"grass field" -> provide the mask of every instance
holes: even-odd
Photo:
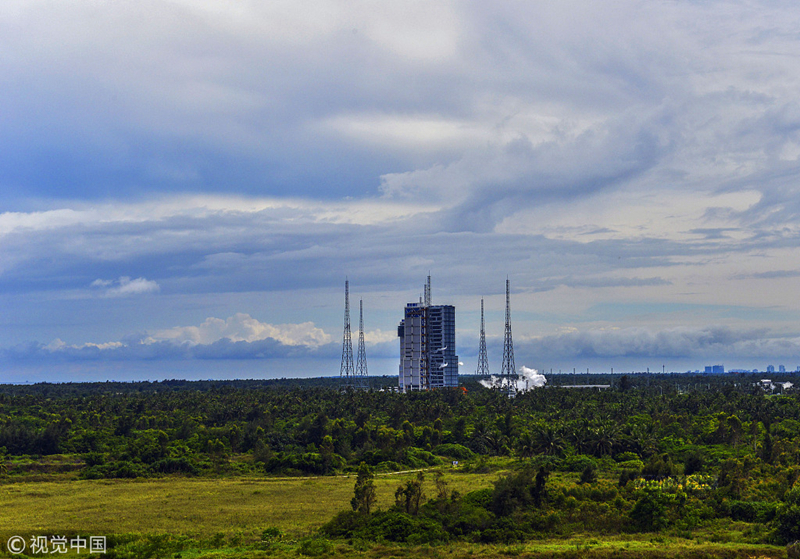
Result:
[[[273,526],[291,534],[305,534],[316,529],[340,511],[349,508],[355,477],[329,476],[313,478],[232,478],[210,479],[172,478],[133,480],[96,480],[53,482],[16,483],[0,486],[0,528],[2,535],[25,533],[173,533],[200,537],[237,531],[250,532]],[[375,480],[379,496],[378,506],[385,509],[394,503],[394,490],[403,482],[417,475],[412,472],[378,476]],[[490,486],[497,474],[448,473],[449,487],[465,492]],[[427,492],[434,493],[433,484],[429,476]]]
[[[563,539],[551,539],[515,545],[484,545],[461,542],[436,547],[334,542],[323,541],[319,549],[303,546],[314,541],[315,530],[339,511],[349,508],[355,477],[338,476],[311,478],[231,478],[211,479],[171,478],[136,480],[49,481],[11,483],[0,486],[0,538],[4,542],[12,535],[108,535],[116,539],[115,552],[122,557],[166,557],[187,559],[219,557],[243,558],[320,556],[368,559],[387,557],[446,557],[451,558],[490,557],[593,557],[597,558],[714,557],[744,558],[787,557],[784,548],[712,541],[702,536],[691,539],[655,536],[651,534],[625,535],[602,539],[589,535],[578,535]],[[464,492],[491,486],[499,473],[481,474],[447,471],[449,488]],[[380,507],[387,508],[394,502],[394,490],[402,483],[416,476],[414,472],[377,476],[376,481]],[[279,529],[287,535],[281,542],[260,543],[262,531],[270,526]],[[433,477],[428,474],[425,491],[434,494]]]

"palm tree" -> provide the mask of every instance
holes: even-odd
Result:
[[[534,445],[534,441],[529,431],[526,430],[521,434],[517,440],[517,451],[521,459],[530,458],[535,454]]]
[[[533,435],[533,447],[536,452],[547,455],[556,456],[562,455],[566,446],[564,438],[560,430],[550,425],[537,425]]]
[[[600,425],[591,431],[591,448],[592,452],[595,456],[600,457],[611,455],[617,447],[619,442],[618,435],[618,428],[614,425],[606,423]]]

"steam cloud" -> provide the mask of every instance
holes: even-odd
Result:
[[[547,381],[546,377],[534,369],[522,365],[518,372],[516,383],[516,392],[523,392],[537,388],[544,387]],[[505,381],[501,377],[491,376],[488,380],[480,380],[479,383],[486,388],[505,388]]]

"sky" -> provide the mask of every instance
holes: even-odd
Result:
[[[434,304],[455,304],[462,374],[476,368],[481,298],[485,298],[490,370],[501,370],[506,277],[511,281],[515,364],[543,371],[695,370],[713,364],[750,369],[782,364],[794,371],[800,360],[800,6],[783,0],[483,2],[120,0],[6,0],[0,4],[0,382],[323,376],[340,374],[345,278],[350,282],[354,346],[358,330],[358,300],[363,300],[366,345],[371,374],[396,374],[399,356],[396,328],[407,302],[418,300],[429,272]]]

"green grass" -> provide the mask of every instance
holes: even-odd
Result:
[[[176,477],[158,479],[25,482],[0,485],[0,541],[5,542],[10,535],[108,535],[120,557],[179,557],[183,559],[222,558],[305,557],[304,551],[314,550],[316,529],[338,512],[348,508],[356,476],[304,478],[246,478],[196,479]],[[786,557],[784,548],[743,543],[739,536],[741,527],[722,525],[696,531],[692,539],[660,534],[627,534],[601,537],[594,533],[508,545],[485,545],[459,542],[435,547],[336,541],[323,543],[321,556],[366,559],[389,557],[428,558],[547,558],[693,558],[708,557],[743,558]],[[467,473],[446,469],[449,487],[463,493],[490,486],[499,473]],[[393,503],[395,488],[416,476],[415,472],[377,476],[378,505],[385,509]],[[266,527],[278,527],[287,537],[272,543],[261,542],[261,534]],[[428,473],[424,489],[431,497],[435,492],[432,474]],[[734,536],[730,542],[715,537],[722,532]],[[570,479],[577,474],[562,474]]]
[[[80,481],[17,483],[0,486],[0,535],[24,533],[89,533],[98,535],[116,533],[172,533],[204,538],[217,533],[229,534],[238,530],[247,532],[274,526],[293,534],[306,534],[316,529],[340,511],[349,508],[356,476],[310,478],[247,478],[195,479],[178,477],[140,480],[84,480]],[[394,489],[417,474],[408,473],[377,476],[378,507],[387,508],[394,503]],[[497,474],[448,474],[449,486],[464,493],[491,485]],[[435,493],[430,473],[425,485],[428,495]]]

